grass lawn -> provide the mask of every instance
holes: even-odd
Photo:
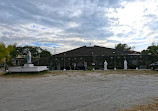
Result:
[[[49,71],[42,71],[44,72],[40,72],[26,73],[12,73],[6,72],[0,73],[0,77],[5,77],[14,78],[19,77],[20,79],[20,77],[24,78],[27,77],[25,78],[32,77],[43,77],[47,74],[48,74]]]
[[[87,74],[101,74],[105,75],[110,74],[125,74],[136,75],[140,75],[138,74],[143,75],[141,74],[145,75],[158,74],[158,71],[148,70],[106,70],[108,71],[100,70],[65,70],[67,71],[59,70],[56,70],[52,71],[45,71],[41,72],[27,73],[14,73],[2,72],[0,73],[0,77],[12,77],[10,78],[19,77],[45,77],[49,74],[54,76],[59,75],[72,75],[76,74],[77,75],[81,75],[85,76]]]

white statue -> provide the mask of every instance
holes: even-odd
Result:
[[[30,64],[31,64],[31,53],[32,52],[28,51],[27,58],[27,63]]]
[[[104,70],[107,70],[107,66],[108,64],[106,60],[105,59],[104,66]]]
[[[127,62],[125,58],[124,63],[124,70],[127,70]]]

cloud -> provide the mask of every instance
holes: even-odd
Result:
[[[99,45],[109,47],[114,47],[118,42],[130,44],[131,46],[136,45],[136,50],[140,50],[144,49],[154,41],[158,41],[158,12],[158,0],[143,0],[145,1],[137,0],[61,0],[63,1],[55,0],[40,0],[36,1],[22,0],[14,0],[14,2],[11,0],[1,0],[0,5],[0,11],[1,9],[0,18],[0,40],[8,44],[14,43],[18,43],[18,45],[32,45],[41,46],[42,48],[46,48],[54,54],[54,46],[58,47],[56,51],[57,53],[68,50],[85,45],[91,43],[95,45]],[[60,46],[53,45],[55,44]]]
[[[114,33],[115,36],[108,38],[110,40],[119,40],[119,42],[121,42],[128,43],[132,45],[131,43],[135,43],[137,50],[142,50],[140,49],[144,48],[148,47],[146,46],[151,44],[151,42],[156,41],[158,40],[154,37],[158,34],[156,33],[155,35],[156,29],[157,31],[157,26],[156,24],[158,23],[156,18],[158,18],[158,14],[154,12],[158,11],[158,2],[154,0],[149,1],[147,0],[143,1],[139,1],[129,2],[126,1],[122,2],[122,7],[117,8],[115,9],[111,8],[108,10],[108,14],[107,14],[110,19],[113,20],[113,24],[111,25],[111,29]],[[139,47],[140,43],[142,45],[144,45],[144,47]],[[140,40],[136,38],[144,38]]]
[[[69,22],[68,24],[68,28],[78,27],[80,25],[75,22]]]
[[[82,13],[82,11],[80,9],[75,11],[70,15],[73,17],[79,17]]]

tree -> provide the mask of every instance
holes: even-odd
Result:
[[[16,45],[18,44],[13,44],[15,45],[9,45],[8,47],[10,50],[10,54],[11,58],[16,58],[18,54],[17,51],[17,46]]]
[[[155,42],[153,42],[151,46],[147,46],[149,47],[145,50],[141,51],[142,54],[149,54],[154,55],[158,55],[158,43],[157,46]]]
[[[130,47],[126,44],[118,43],[120,44],[116,44],[115,46],[115,50],[116,49],[124,51],[129,51],[134,49],[136,47]]]
[[[6,46],[2,41],[0,44],[0,63],[4,63],[5,65],[10,62],[11,58],[15,57],[16,55],[15,50],[16,52],[16,44],[12,45],[8,45],[8,47],[6,47]]]
[[[0,63],[4,62],[7,54],[9,53],[7,52],[5,44],[2,42],[0,44]]]
[[[41,53],[40,54],[41,59],[43,57],[50,57],[51,53],[45,49],[44,51],[43,49]]]
[[[32,57],[35,57],[40,56],[41,58],[46,57],[48,57],[52,54],[50,52],[45,49],[45,50],[39,47],[33,46],[25,46],[23,47],[17,47],[17,49],[16,49],[18,54],[21,55],[26,55],[27,54],[27,50],[25,49],[29,49],[29,50],[31,53]]]

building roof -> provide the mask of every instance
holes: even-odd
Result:
[[[52,56],[93,56],[91,55],[100,56],[105,56],[120,55],[128,55],[137,53],[139,52],[131,51],[123,51],[110,48],[98,46],[94,45],[95,46],[84,46],[68,51],[54,55]]]

